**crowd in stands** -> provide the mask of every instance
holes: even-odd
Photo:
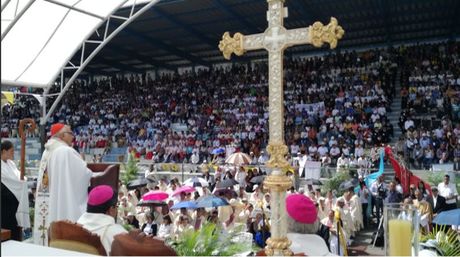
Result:
[[[402,88],[401,92],[402,100],[402,111],[399,125],[404,134],[398,145],[398,152],[404,153],[406,158],[413,167],[428,169],[435,163],[440,164],[454,162],[457,170],[459,169],[460,155],[460,66],[460,44],[456,42],[418,46],[404,47],[400,50],[405,57],[402,64]]]
[[[91,82],[77,81],[67,93],[61,105],[50,119],[50,123],[62,121],[72,125],[76,132],[76,144],[81,152],[93,147],[127,146],[145,159],[154,158],[160,161],[179,162],[190,159],[193,152],[198,152],[200,161],[208,159],[213,149],[223,147],[228,154],[238,150],[258,156],[268,141],[268,96],[266,63],[257,63],[252,66],[236,65],[230,68],[217,68],[179,75],[163,75],[154,80],[148,76],[113,77]],[[392,50],[371,50],[359,53],[353,52],[329,55],[319,58],[286,60],[285,106],[286,142],[293,157],[304,150],[313,161],[329,155],[334,164],[342,154],[361,156],[364,148],[390,141],[393,129],[385,116],[393,99],[397,65],[395,55]],[[11,118],[21,116],[16,112],[9,114]]]

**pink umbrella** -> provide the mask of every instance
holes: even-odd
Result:
[[[168,198],[169,196],[169,194],[163,191],[157,190],[155,191],[150,191],[143,195],[142,198],[143,201],[153,200],[154,201],[162,201]]]
[[[173,192],[172,196],[174,196],[178,195],[182,193],[190,193],[196,191],[194,187],[188,186],[183,186],[177,189]]]

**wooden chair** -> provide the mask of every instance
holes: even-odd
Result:
[[[135,230],[127,234],[120,234],[115,236],[111,248],[111,256],[177,256],[177,253],[173,249],[166,245],[164,241],[156,238],[148,237],[142,234],[140,234],[140,230]]]
[[[102,244],[99,236],[85,229],[79,224],[68,221],[56,221],[51,223],[48,232],[48,245],[51,247],[74,251],[97,255],[107,256],[106,252]]]
[[[91,183],[90,190],[94,187],[100,185],[108,185],[112,187],[115,191],[116,194],[118,194],[118,181],[120,169],[120,165],[116,164],[112,165],[103,163],[92,163],[87,165],[87,167],[95,173],[101,173],[101,175],[99,176],[94,177],[91,179]]]

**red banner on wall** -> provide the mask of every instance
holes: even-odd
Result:
[[[430,184],[425,181],[424,181],[417,176],[413,174],[410,170],[398,161],[394,156],[390,147],[385,147],[385,154],[389,159],[395,172],[395,176],[401,181],[401,185],[403,189],[404,195],[408,195],[409,191],[410,185],[413,184],[417,187],[418,187],[419,183],[423,182],[425,186],[425,188],[430,194],[431,196],[431,188]]]

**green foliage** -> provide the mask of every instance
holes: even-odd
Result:
[[[444,181],[445,172],[430,172],[429,176],[428,177],[428,181],[429,181],[431,185],[436,186],[440,183]],[[460,176],[456,175],[454,181],[451,177],[451,182],[449,183],[455,183],[458,193],[460,190]]]
[[[129,181],[133,180],[137,178],[138,169],[137,164],[140,161],[134,156],[136,155],[132,152],[131,152],[128,157],[128,160],[126,164],[123,164],[123,168],[124,172],[120,173],[120,179],[124,185],[127,185]]]
[[[460,256],[460,241],[459,234],[458,236],[455,230],[449,229],[447,233],[445,231],[445,225],[440,226],[434,226],[432,231],[428,234],[422,235],[420,241],[422,242],[426,242],[429,240],[436,240],[436,249],[444,256]]]
[[[129,224],[124,224],[122,225],[125,230],[129,232],[130,231],[134,229],[134,226],[133,226]]]
[[[179,256],[231,256],[236,254],[255,250],[252,245],[252,239],[249,244],[246,239],[244,242],[237,242],[237,236],[244,230],[244,226],[233,230],[232,232],[224,231],[214,223],[206,222],[201,229],[196,231],[192,229],[184,232],[179,238],[169,241],[169,243]]]
[[[429,177],[428,175],[428,180],[431,185],[436,186],[440,183],[443,182],[444,177],[445,173],[443,172],[430,172]]]
[[[325,181],[322,188],[322,193],[326,193],[328,191],[332,190],[336,190],[338,194],[336,195],[342,195],[343,193],[343,191],[339,189],[340,184],[350,179],[349,172],[339,172],[333,175],[330,179]]]

